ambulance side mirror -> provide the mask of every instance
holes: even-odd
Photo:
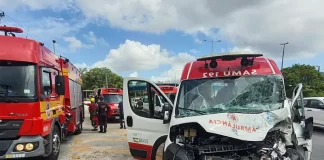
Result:
[[[172,109],[171,105],[167,102],[165,102],[162,109],[163,119],[163,124],[166,124],[170,122],[171,118],[171,109]]]
[[[56,94],[60,95],[64,95],[65,93],[65,85],[64,76],[58,75],[56,75],[55,78],[55,90]]]

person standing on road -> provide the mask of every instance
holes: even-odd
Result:
[[[98,111],[97,109],[98,117],[99,121],[100,129],[99,133],[106,133],[107,131],[107,122],[108,116],[107,114],[110,109],[110,108],[107,104],[103,102],[104,99],[101,95],[98,100],[99,100],[98,103]]]
[[[120,121],[120,129],[124,129],[122,128],[126,129],[126,126],[124,120],[123,104],[123,101],[120,101],[119,103],[119,107],[118,105],[120,113],[119,115],[120,119],[119,117]]]
[[[92,125],[94,128],[92,131],[97,131],[98,129],[98,120],[97,109],[98,107],[96,103],[95,102],[95,98],[91,98],[91,100],[90,98],[91,104],[88,105],[89,107],[90,120]]]

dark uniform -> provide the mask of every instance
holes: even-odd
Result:
[[[100,128],[100,133],[106,133],[107,131],[107,122],[108,116],[107,114],[110,109],[110,107],[105,103],[101,101],[103,101],[103,97],[99,97],[99,102],[97,103],[98,105],[98,116]]]
[[[124,116],[123,105],[123,101],[121,101],[120,103],[119,101],[119,104],[118,108],[119,106],[120,116],[119,114],[120,120],[120,129],[124,128],[125,130],[126,128],[124,120]]]

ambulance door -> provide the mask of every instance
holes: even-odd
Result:
[[[123,86],[124,90],[123,94],[124,112],[125,122],[127,129],[127,136],[130,152],[133,157],[137,159],[155,159],[157,152],[158,148],[164,143],[167,137],[169,129],[169,124],[171,112],[173,107],[171,101],[163,93],[158,86],[148,80],[140,78],[128,77],[130,78],[124,78]],[[139,96],[143,97],[146,92],[148,96],[148,110],[143,110],[143,108],[137,108],[135,104],[131,102],[135,96]],[[155,93],[162,96],[164,104],[161,104],[164,109],[170,112],[163,112],[166,114],[154,114],[159,107],[155,105],[160,103],[154,103]]]
[[[310,160],[310,156],[312,151],[312,142],[313,122],[313,117],[308,117],[310,118],[305,119],[305,110],[303,100],[303,88],[302,84],[298,84],[295,88],[293,92],[292,102],[291,104],[292,109],[293,127],[296,136],[297,144],[298,145],[297,150],[305,156],[305,160]],[[304,150],[305,147],[308,150]]]

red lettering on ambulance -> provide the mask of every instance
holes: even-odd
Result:
[[[256,132],[256,128],[248,126],[246,126],[235,124],[231,124],[231,122],[229,121],[213,120],[209,120],[209,124],[216,124],[231,128],[244,131],[249,132],[249,133]]]

